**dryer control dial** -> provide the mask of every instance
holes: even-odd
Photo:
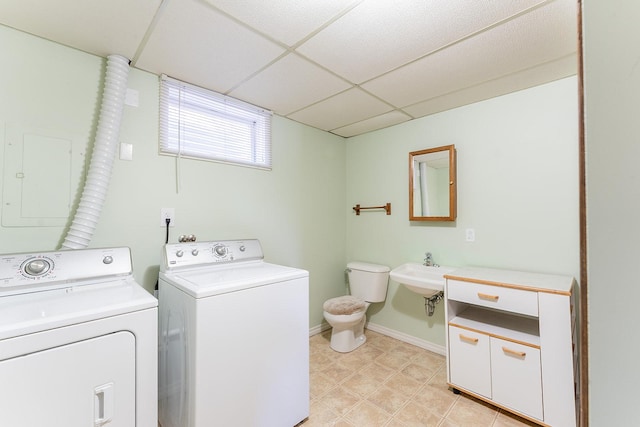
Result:
[[[51,268],[51,263],[49,260],[42,258],[37,258],[27,262],[24,267],[24,271],[28,276],[37,277],[41,276],[47,273]]]
[[[227,255],[227,252],[228,250],[226,246],[221,244],[219,244],[214,247],[214,254],[218,257],[223,257]]]

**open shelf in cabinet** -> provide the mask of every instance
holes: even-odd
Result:
[[[540,339],[538,319],[530,317],[524,316],[487,309],[476,306],[467,306],[448,322],[450,326],[455,326],[491,336],[539,348],[540,346]]]

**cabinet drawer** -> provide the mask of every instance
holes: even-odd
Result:
[[[491,338],[491,364],[493,401],[532,417],[543,420],[542,388],[540,350],[495,338]]]
[[[538,317],[538,296],[537,292],[504,287],[447,279],[447,299],[452,300],[459,301],[468,303],[531,316]]]
[[[449,378],[451,383],[491,399],[491,378],[490,355],[490,344],[488,335],[481,334],[452,326],[448,326],[449,340],[449,364],[450,374]]]

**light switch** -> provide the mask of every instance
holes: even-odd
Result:
[[[122,160],[132,161],[133,149],[133,145],[128,143],[121,143],[120,146],[120,153],[119,158]]]
[[[469,228],[465,230],[465,238],[467,242],[474,242],[475,240],[475,230],[471,228]]]

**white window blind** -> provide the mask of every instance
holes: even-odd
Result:
[[[162,75],[160,87],[160,153],[165,154],[237,164],[267,169],[271,169],[271,112],[224,95],[167,77]]]

